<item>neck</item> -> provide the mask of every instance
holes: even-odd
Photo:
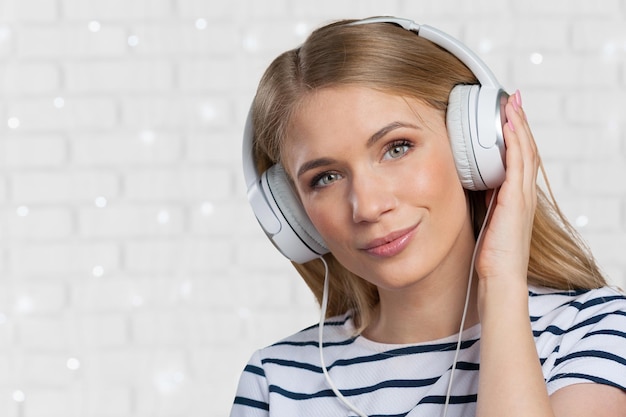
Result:
[[[450,336],[459,332],[466,298],[467,279],[457,281],[455,286],[435,291],[426,291],[410,295],[389,293],[385,291],[380,291],[380,302],[371,325],[364,331],[364,336],[377,342],[396,344],[417,343],[435,340]],[[476,299],[476,280],[473,279],[467,314],[464,325],[464,330],[479,323]]]

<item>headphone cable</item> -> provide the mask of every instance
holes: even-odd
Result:
[[[465,302],[460,326],[458,335],[456,348],[450,375],[444,408],[443,417],[447,417],[447,413],[450,400],[452,387],[459,354],[462,341],[462,334],[465,324],[471,291],[471,287],[477,251],[480,245],[486,225],[490,216],[493,205],[498,189],[494,189],[489,203],[488,208],[475,244],[472,256],[468,279]]]
[[[462,341],[462,334],[467,314],[471,290],[471,286],[475,262],[478,248],[482,240],[484,230],[490,216],[498,189],[494,189],[473,251],[463,312],[452,366],[444,406],[443,417],[447,417],[448,407],[450,402],[451,392],[453,381]],[[328,276],[329,272],[328,264],[324,258],[320,257],[325,269],[323,294],[322,298],[320,319],[318,329],[318,344],[321,368],[327,383],[333,392],[341,402],[360,417],[368,417],[366,414],[354,405],[343,395],[335,385],[330,376],[327,369],[324,358],[323,345],[323,331],[328,302],[329,282]]]
[[[329,281],[328,277],[329,269],[326,261],[323,257],[319,257],[325,266],[324,287],[321,308],[320,320],[318,330],[318,342],[320,362],[323,373],[327,383],[337,397],[342,403],[361,417],[368,417],[367,415],[351,403],[336,387],[329,374],[325,363],[323,351],[323,332],[324,324],[328,301],[328,297]]]

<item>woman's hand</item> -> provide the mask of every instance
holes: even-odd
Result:
[[[476,269],[478,277],[478,310],[482,328],[479,389],[478,394],[477,417],[550,417],[554,416],[547,392],[530,324],[528,304],[527,272],[534,215],[537,202],[537,188],[536,183],[539,161],[536,145],[522,108],[520,93],[516,93],[510,96],[505,108],[508,121],[503,129],[506,148],[506,178],[495,197],[495,206],[486,227],[483,240],[479,244],[476,262]]]
[[[528,264],[530,242],[537,199],[537,191],[536,184],[539,160],[536,144],[522,108],[521,94],[517,90],[508,100],[505,109],[508,122],[503,127],[506,150],[506,174],[504,182],[498,191],[487,192],[487,205],[493,192],[497,193],[492,212],[476,260],[476,269],[480,280],[516,280],[525,286]]]

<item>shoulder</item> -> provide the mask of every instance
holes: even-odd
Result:
[[[572,290],[568,291],[529,286],[529,307],[532,320],[563,320],[596,317],[603,317],[603,315],[615,313],[619,316],[626,314],[626,295],[615,288],[609,286],[587,290]]]
[[[319,324],[315,324],[259,350],[258,354],[263,362],[271,361],[272,359],[291,358],[306,358],[312,355],[318,355],[319,333]],[[351,313],[346,314],[326,319],[324,323],[324,346],[345,345],[352,343],[356,337]]]
[[[615,288],[609,287],[587,290],[562,291],[538,287],[529,287],[529,311],[534,334],[539,341],[556,337],[571,340],[581,339],[589,335],[589,333],[603,329],[602,333],[606,335],[612,332],[616,335],[626,336],[626,296]]]
[[[532,328],[545,377],[550,394],[567,385],[585,382],[594,382],[613,386],[622,389],[626,389],[626,333],[626,296],[615,288],[605,287],[591,290],[571,291],[562,291],[532,287],[529,290],[529,304]]]
[[[241,375],[234,404],[231,413],[231,417],[240,416],[250,416],[267,417],[270,407],[270,392],[279,393],[279,398],[273,401],[287,401],[295,399],[302,399],[302,392],[318,392],[324,388],[318,377],[321,373],[319,362],[318,335],[319,325],[312,325],[271,345],[254,352]],[[351,315],[345,315],[331,318],[325,321],[324,328],[324,346],[346,346],[347,350],[355,339]]]

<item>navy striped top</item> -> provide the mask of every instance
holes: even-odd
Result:
[[[458,335],[425,343],[405,345],[380,344],[359,336],[354,337],[354,327],[349,314],[327,320],[324,330],[324,355],[328,371],[334,383],[349,401],[372,417],[429,416],[442,415]],[[569,292],[529,287],[530,319],[548,391],[550,395],[562,387],[577,383],[595,383],[606,384],[626,390],[626,296],[611,288]],[[328,387],[320,366],[316,325],[254,353],[243,371],[230,417],[296,416],[301,417],[354,416]],[[447,416],[456,417],[475,415],[478,385],[480,336],[480,324],[464,331]]]

